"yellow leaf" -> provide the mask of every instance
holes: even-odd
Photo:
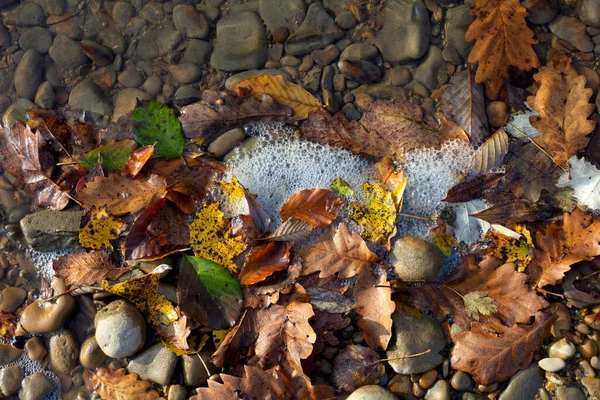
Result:
[[[204,347],[209,338],[208,333],[199,338],[195,336],[188,340],[189,345],[189,349],[185,350],[181,349],[171,342],[163,340],[163,343],[167,349],[179,356],[186,354],[188,355],[197,353],[201,351]]]
[[[226,223],[223,217],[223,213],[219,208],[217,202],[209,205],[204,205],[197,213],[193,221],[190,225],[190,242],[195,256],[204,258],[214,262],[226,268],[232,272],[236,271],[237,267],[233,260],[246,249],[247,245],[238,238],[231,236],[231,227],[226,228]]]
[[[233,90],[239,96],[245,96],[249,93],[255,98],[260,100],[263,94],[266,94],[273,98],[276,102],[290,107],[294,112],[293,118],[296,120],[302,120],[307,118],[309,113],[316,111],[322,107],[322,103],[316,98],[300,86],[288,81],[280,75],[263,75],[257,77],[244,80],[234,85]]]
[[[84,248],[96,250],[105,249],[114,249],[110,241],[117,239],[122,231],[125,229],[125,223],[120,219],[112,215],[108,214],[106,206],[98,207],[93,206],[89,213],[89,221],[80,229],[79,236],[79,241]]]
[[[435,244],[438,248],[446,257],[450,256],[452,252],[452,248],[457,248],[458,246],[452,234],[448,232],[446,224],[441,224],[437,226],[430,229],[433,235],[433,240]]]
[[[221,207],[226,217],[231,217],[242,214],[248,214],[248,209],[247,202],[245,198],[245,192],[243,186],[241,185],[236,177],[232,177],[230,182],[220,181],[219,183],[223,191],[224,199]]]
[[[178,319],[177,311],[171,302],[163,295],[158,292],[158,283],[160,278],[160,274],[148,274],[140,277],[131,279],[112,285],[106,280],[102,280],[102,288],[111,293],[124,297],[130,301],[145,315],[148,322],[153,326],[164,325],[168,325]]]
[[[345,201],[348,201],[354,198],[354,194],[353,190],[347,182],[342,179],[339,176],[334,179],[330,185],[330,187],[339,197]]]
[[[231,329],[224,329],[222,330],[213,330],[212,332],[212,336],[214,347],[217,350]]]
[[[504,263],[515,263],[518,267],[518,272],[523,272],[529,264],[531,260],[530,250],[534,248],[530,232],[527,229],[524,225],[517,224],[513,229],[513,230],[522,236],[518,239],[501,234],[495,231],[493,231],[485,235],[486,238],[492,239],[495,245],[490,252]]]

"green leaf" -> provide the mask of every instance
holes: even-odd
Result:
[[[91,150],[82,157],[80,161],[80,164],[89,171],[97,165],[98,159],[98,154],[100,154],[102,167],[104,171],[110,173],[122,171],[129,160],[131,154],[136,150],[138,146],[134,140],[128,139],[123,139],[125,140],[113,141]]]
[[[132,127],[138,142],[144,146],[155,144],[154,154],[168,158],[176,158],[181,156],[184,148],[185,142],[180,123],[175,114],[174,110],[165,105],[155,101],[150,101],[141,106],[135,108],[132,114],[132,118],[134,122]]]
[[[187,315],[203,325],[211,329],[225,329],[233,326],[241,315],[243,306],[243,296],[240,283],[227,269],[207,259],[187,255],[182,257],[177,293],[180,309]]]

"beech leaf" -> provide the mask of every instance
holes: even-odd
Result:
[[[98,155],[100,157],[102,169],[109,173],[118,172],[123,170],[127,164],[132,154],[138,146],[134,140],[130,139],[123,139],[125,140],[112,141],[106,144],[100,146],[88,152],[81,158],[80,163],[86,170],[90,171],[98,164]]]
[[[293,218],[309,223],[312,227],[325,227],[331,224],[337,217],[337,212],[336,208],[344,204],[341,200],[335,196],[331,190],[325,189],[313,188],[304,190],[294,194],[287,199],[281,207],[280,212],[283,221]]]
[[[138,380],[139,375],[135,373],[127,373],[127,370],[124,368],[113,370],[103,367],[99,367],[96,373],[92,373],[91,381],[93,388],[102,400],[129,400],[133,399],[140,400],[156,400],[161,398],[157,392],[151,389],[151,383],[147,381]]]
[[[157,156],[172,158],[180,157],[183,152],[185,141],[180,123],[175,114],[174,110],[165,105],[155,101],[150,101],[135,108],[132,114],[133,123],[132,128],[138,142],[143,146],[155,145],[154,152]]]
[[[557,183],[558,188],[571,187],[573,190],[573,195],[577,200],[577,204],[596,210],[600,209],[600,171],[595,166],[584,159],[574,156],[569,159],[570,169],[561,175]]]
[[[288,266],[290,262],[290,253],[293,242],[286,244],[279,242],[272,242],[263,246],[257,247],[250,252],[246,257],[245,263],[240,272],[239,278],[242,285],[250,285],[265,280],[275,272],[285,270]]]
[[[273,241],[298,241],[306,239],[314,228],[308,223],[294,218],[290,218],[284,222],[269,236],[264,238]]]
[[[99,250],[104,248],[112,250],[113,248],[111,241],[117,239],[126,227],[124,221],[110,214],[106,210],[106,206],[97,208],[93,206],[84,217],[84,223],[79,232],[79,241],[82,246],[89,249]]]
[[[358,345],[350,344],[337,355],[334,363],[333,380],[340,391],[346,391],[351,392],[361,386],[379,383],[379,378],[385,374],[385,367],[383,363],[379,362],[380,358],[378,354],[370,348]]]
[[[188,338],[191,333],[191,329],[188,325],[186,315],[182,315],[178,312],[179,317],[176,321],[172,322],[168,325],[160,325],[156,328],[158,333],[163,339],[176,348],[178,355],[186,354],[186,351],[190,349],[190,346],[188,342]]]
[[[509,137],[503,129],[500,129],[486,140],[482,146],[477,151],[474,156],[472,168],[473,171],[478,174],[484,174],[495,168],[500,167],[503,163],[504,157],[508,154],[509,146]]]
[[[102,280],[114,281],[122,275],[132,270],[128,267],[121,267],[115,264],[111,259],[110,254],[106,251],[91,251],[89,252],[81,251],[74,253],[64,255],[53,261],[53,268],[58,276],[60,276],[68,286],[93,286],[102,282]]]

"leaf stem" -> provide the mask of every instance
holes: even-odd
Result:
[[[423,352],[409,355],[405,356],[401,356],[389,358],[381,359],[372,363],[366,365],[369,366],[374,365],[378,363],[390,361],[405,359],[414,358],[421,356],[422,356],[431,352],[431,349],[429,349]]]

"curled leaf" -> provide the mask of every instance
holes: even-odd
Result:
[[[253,250],[247,256],[243,267],[240,272],[239,278],[242,285],[250,285],[264,280],[277,271],[285,270],[288,266],[290,262],[290,254],[292,243],[271,242],[263,246],[258,247]]]

